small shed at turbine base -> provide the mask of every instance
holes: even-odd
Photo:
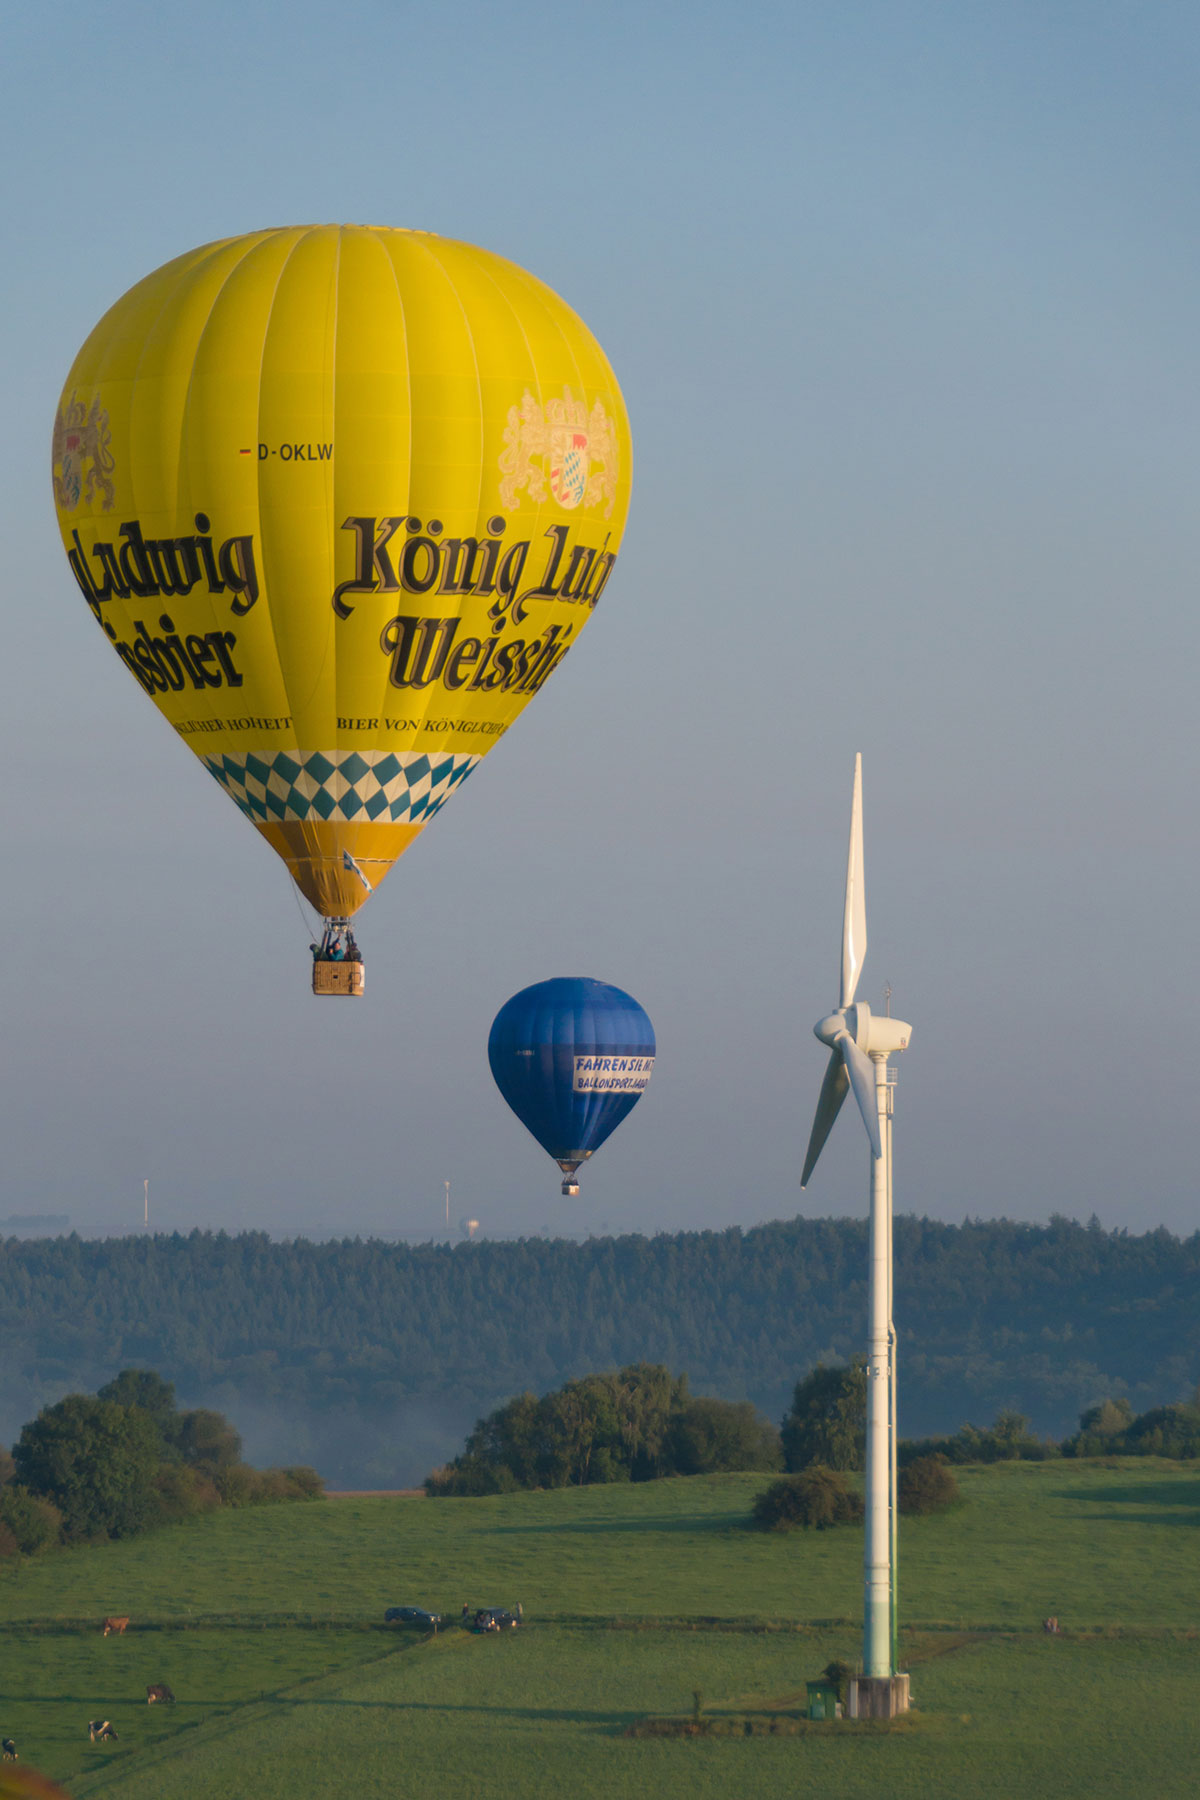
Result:
[[[842,1710],[838,1700],[838,1683],[824,1680],[806,1682],[807,1715],[810,1720],[819,1721],[831,1721],[840,1717]]]

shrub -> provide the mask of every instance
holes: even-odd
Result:
[[[510,1469],[503,1464],[494,1465],[475,1455],[463,1455],[450,1464],[433,1471],[424,1483],[426,1493],[432,1497],[486,1496],[515,1491],[521,1484]]]
[[[899,1473],[898,1494],[899,1512],[906,1515],[922,1515],[945,1511],[961,1504],[961,1495],[955,1476],[939,1456],[924,1456],[906,1465]]]
[[[1185,1405],[1171,1405],[1150,1410],[1135,1417],[1118,1446],[1126,1454],[1163,1456],[1178,1459],[1191,1459],[1200,1456],[1200,1415],[1195,1408]]]
[[[1063,1443],[1064,1454],[1075,1457],[1107,1456],[1121,1452],[1125,1448],[1124,1435],[1133,1422],[1132,1408],[1127,1398],[1121,1397],[1116,1400],[1109,1398],[1085,1410],[1080,1417],[1078,1434]]]
[[[239,1507],[254,1504],[259,1473],[251,1467],[239,1461],[206,1471],[217,1491],[224,1506]]]
[[[243,1463],[228,1464],[215,1470],[179,1463],[165,1463],[154,1480],[158,1496],[158,1515],[162,1523],[184,1518],[225,1505],[236,1507],[320,1498],[324,1491],[324,1481],[313,1469],[301,1466],[276,1468],[259,1471]]]
[[[325,1481],[313,1468],[304,1465],[286,1466],[282,1472],[287,1482],[287,1498],[309,1500],[323,1497],[325,1490]]]
[[[320,1497],[324,1491],[323,1479],[312,1468],[298,1467],[274,1467],[261,1471],[249,1471],[254,1477],[246,1504],[276,1503]]]
[[[954,1436],[919,1440],[902,1440],[898,1447],[899,1462],[905,1466],[922,1457],[936,1456],[947,1462],[958,1465],[977,1462],[988,1463],[1007,1460],[1040,1461],[1061,1456],[1063,1448],[1051,1440],[1039,1439],[1030,1432],[1028,1418],[1013,1411],[1000,1412],[992,1426],[982,1428],[966,1422]]]
[[[12,1537],[16,1551],[29,1555],[53,1547],[62,1540],[63,1515],[51,1501],[16,1484],[7,1484],[0,1493],[0,1528]]]
[[[1200,1408],[1194,1398],[1191,1403],[1162,1406],[1134,1416],[1126,1399],[1107,1400],[1081,1414],[1079,1433],[1063,1445],[1064,1454],[1076,1457],[1124,1455],[1133,1456],[1159,1456],[1177,1459],[1195,1459],[1200,1457]]]
[[[169,1462],[161,1466],[155,1480],[157,1518],[162,1522],[171,1522],[205,1513],[220,1506],[221,1498],[211,1481],[194,1469],[182,1464]]]
[[[836,1659],[825,1666],[822,1672],[823,1678],[836,1688],[838,1701],[844,1706],[847,1702],[849,1681],[855,1672],[854,1666],[844,1661]]]
[[[847,1488],[843,1473],[816,1463],[798,1474],[784,1477],[773,1483],[755,1498],[752,1511],[755,1523],[765,1529],[787,1530],[797,1527],[822,1529],[861,1522],[864,1504],[857,1493]]]
[[[1128,1399],[1123,1396],[1117,1399],[1109,1398],[1085,1411],[1080,1418],[1080,1433],[1093,1434],[1104,1439],[1110,1439],[1123,1433],[1133,1421],[1132,1407]]]
[[[273,1467],[258,1472],[250,1494],[250,1504],[279,1503],[291,1497],[289,1485],[285,1471],[281,1468]]]

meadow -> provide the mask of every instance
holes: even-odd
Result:
[[[1116,1463],[1013,1463],[961,1472],[966,1505],[946,1517],[903,1521],[901,1540],[902,1658],[912,1670],[916,1712],[894,1732],[797,1725],[808,1680],[832,1657],[857,1658],[862,1536],[854,1530],[775,1537],[745,1525],[761,1476],[722,1476],[475,1499],[359,1497],[211,1515],[139,1540],[57,1553],[0,1573],[0,1731],[76,1797],[120,1793],[124,1800],[304,1800],[310,1795],[384,1796],[447,1780],[498,1796],[773,1795],[809,1785],[835,1795],[1009,1796],[1025,1782],[1052,1782],[1057,1796],[1191,1793],[1200,1740],[1192,1699],[1200,1653],[1200,1479],[1193,1466],[1138,1459]],[[511,1637],[476,1637],[449,1623],[435,1638],[383,1625],[387,1604],[423,1604],[457,1620],[461,1606],[522,1602],[527,1625]],[[624,1735],[649,1715],[688,1715],[699,1690],[705,1717],[742,1735],[679,1740]],[[85,1721],[103,1713],[121,1732],[117,1745],[90,1746]],[[125,1638],[100,1638],[99,1619],[114,1610],[134,1618]],[[178,1704],[146,1707],[145,1685],[165,1679]],[[1040,1630],[1050,1612],[1063,1623],[1057,1639]]]

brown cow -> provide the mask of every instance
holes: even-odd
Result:
[[[174,1703],[175,1699],[174,1693],[168,1685],[164,1683],[149,1685],[146,1690],[148,1704],[158,1701]]]
[[[92,1742],[108,1740],[117,1741],[118,1735],[114,1728],[109,1721],[101,1719],[95,1719],[88,1722],[89,1737]]]
[[[3,1760],[19,1760],[17,1748],[14,1739],[6,1737],[0,1743],[0,1748],[3,1754]]]
[[[122,1616],[106,1617],[103,1622],[102,1636],[107,1636],[112,1632],[118,1634],[124,1634],[130,1622],[130,1616]]]

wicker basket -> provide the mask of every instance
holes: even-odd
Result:
[[[364,992],[364,964],[360,961],[313,960],[313,994],[321,995],[361,996]]]

